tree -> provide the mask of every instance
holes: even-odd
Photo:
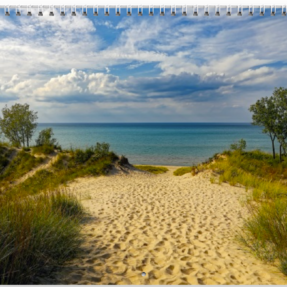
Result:
[[[28,104],[23,104],[15,103],[10,109],[6,106],[2,110],[3,118],[0,118],[0,127],[2,131],[5,136],[13,145],[18,146],[25,146],[29,147],[29,142],[33,135],[34,131],[37,126],[36,120],[38,119],[37,112],[30,111]]]
[[[277,114],[276,135],[277,139],[280,145],[280,161],[282,161],[282,149],[283,147],[284,155],[286,155],[287,143],[286,144],[287,134],[287,90],[281,87],[279,88],[275,88],[272,98],[275,104],[277,112]]]
[[[249,111],[253,112],[252,119],[253,120],[252,124],[254,125],[263,126],[263,128],[262,132],[269,135],[270,139],[271,139],[272,145],[273,158],[275,159],[275,147],[274,142],[276,138],[277,124],[278,117],[278,113],[276,105],[272,97],[268,98],[269,97],[266,97],[259,100],[254,104],[250,106]]]
[[[241,152],[245,149],[246,149],[246,141],[243,139],[240,140],[230,145],[230,149],[233,150],[237,150]]]
[[[36,145],[39,146],[47,145],[51,146],[55,146],[57,143],[56,139],[54,138],[53,137],[54,134],[52,128],[47,128],[39,132],[39,135],[37,139],[36,140]]]

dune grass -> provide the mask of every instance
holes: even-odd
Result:
[[[83,208],[76,197],[59,188],[75,178],[90,175],[97,175],[106,174],[111,168],[114,161],[118,159],[118,155],[108,151],[108,145],[97,144],[96,147],[83,150],[72,150],[67,153],[60,153],[56,162],[48,169],[40,170],[23,182],[16,185],[7,185],[0,195],[0,284],[26,284],[37,283],[38,278],[42,278],[49,274],[54,268],[59,266],[64,262],[76,256],[78,252],[81,239],[80,232],[80,222],[83,216]],[[13,181],[37,165],[42,159],[33,157],[29,152],[21,151],[9,164],[2,177]]]
[[[24,151],[20,151],[13,159],[10,163],[8,161],[7,164],[8,166],[2,174],[0,174],[0,182],[6,181],[14,181],[42,163],[46,159],[42,157],[35,157],[29,153]]]
[[[179,168],[172,173],[176,176],[181,176],[187,173],[191,173],[192,169],[192,167],[183,167]]]
[[[45,145],[41,146],[36,146],[32,148],[32,154],[40,154],[49,155],[53,153],[54,151],[54,147],[50,145]]]
[[[11,149],[5,146],[1,146],[0,144],[0,173],[6,168],[9,163],[9,158],[12,153],[13,153],[13,149]]]
[[[83,163],[77,163],[76,159],[72,154],[72,156],[61,154],[56,162],[52,166],[49,170],[45,170],[47,169],[37,171],[34,175],[27,179],[23,182],[5,191],[6,197],[13,198],[17,195],[19,197],[24,197],[30,195],[34,195],[40,192],[47,191],[51,191],[58,188],[59,186],[64,185],[73,180],[80,177],[87,176],[96,176],[103,175],[107,174],[112,167],[112,163],[118,158],[112,151],[109,154],[100,158],[91,158]]]
[[[245,186],[246,191],[251,190],[251,197],[246,202],[250,215],[245,221],[241,235],[237,238],[261,259],[272,262],[276,260],[280,261],[279,269],[287,276],[287,178],[287,161],[280,162],[278,157],[275,159],[269,154],[257,150],[250,152],[242,152],[238,151],[230,152],[225,152],[226,158],[218,158],[210,167],[213,171],[219,175],[219,183],[223,182],[227,182],[232,185],[239,184]]]
[[[43,276],[53,269],[54,267],[75,256],[79,249],[80,239],[80,228],[79,221],[83,215],[83,211],[82,207],[74,196],[60,191],[52,193],[45,193],[35,198],[29,197],[22,200],[9,200],[2,198],[0,202],[0,264],[0,284],[22,284],[33,283],[39,275]]]
[[[168,171],[169,170],[165,167],[159,166],[141,165],[134,165],[135,168],[145,171],[155,174],[162,174]]]

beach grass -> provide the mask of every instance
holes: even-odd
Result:
[[[0,284],[30,284],[36,281],[38,276],[47,275],[53,268],[74,257],[78,252],[81,238],[80,233],[80,221],[83,215],[83,211],[82,207],[76,198],[72,195],[62,191],[58,191],[51,193],[45,193],[35,197],[26,197],[25,199],[12,201],[5,198],[1,198],[0,205],[0,267]]]
[[[135,168],[145,171],[155,174],[162,174],[168,171],[168,168],[160,166],[141,165],[134,165]]]
[[[80,222],[84,214],[83,208],[78,198],[62,189],[67,183],[79,177],[105,175],[112,168],[112,164],[119,158],[116,154],[108,150],[107,143],[102,146],[97,144],[94,148],[72,150],[67,153],[58,153],[58,159],[47,168],[39,170],[22,182],[17,184],[13,183],[17,179],[43,162],[44,157],[35,157],[27,150],[18,151],[17,155],[6,163],[6,167],[0,178],[2,189],[0,193],[0,284],[29,284],[37,282],[38,278],[48,275],[52,270],[78,254],[81,239],[80,232]],[[1,156],[6,159],[9,153],[4,146],[0,151]],[[8,180],[13,184],[5,185]]]
[[[68,182],[72,181],[77,178],[87,176],[93,176],[106,175],[112,167],[114,160],[118,158],[114,153],[110,152],[109,154],[100,158],[91,158],[84,163],[77,163],[76,158],[65,154],[61,154],[56,162],[48,169],[43,169],[38,171],[32,176],[17,185],[13,186],[5,191],[6,197],[14,198],[17,194],[17,197],[24,197],[30,195],[34,195],[40,192],[47,191],[51,191],[56,189],[62,185],[65,186]]]
[[[187,173],[191,173],[193,167],[182,167],[177,169],[172,173],[176,176],[181,176]]]
[[[49,155],[53,153],[54,151],[54,147],[50,145],[43,145],[41,146],[36,146],[32,148],[32,153],[35,154],[40,154]]]
[[[44,162],[45,158],[43,157],[35,157],[29,153],[24,151],[17,152],[17,154],[9,163],[8,157],[6,157],[6,164],[7,168],[5,170],[1,175],[0,173],[0,181],[5,181],[7,182],[14,181]]]
[[[242,152],[238,151],[230,152],[225,152],[225,158],[219,158],[209,166],[219,177],[219,182],[227,182],[231,185],[239,185],[244,186],[246,191],[250,190],[251,194],[246,202],[247,207],[250,215],[246,220],[241,233],[238,239],[262,260],[272,262],[280,260],[280,269],[287,276],[287,173],[287,161],[280,162],[278,155],[274,160],[270,154],[257,150],[249,152]]]

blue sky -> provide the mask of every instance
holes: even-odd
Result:
[[[255,10],[255,16],[249,18],[247,9],[242,17],[236,16],[236,10],[230,18],[221,10],[221,17],[216,17],[211,9],[209,17],[202,17],[203,10],[197,18],[190,14],[186,17],[181,16],[179,9],[176,16],[172,17],[168,8],[164,17],[159,16],[159,11],[155,9],[155,15],[150,17],[146,9],[142,17],[137,16],[135,8],[131,17],[127,17],[123,8],[121,17],[116,17],[112,8],[109,17],[104,16],[102,10],[97,18],[92,15],[92,8],[88,12],[88,17],[82,17],[79,8],[77,17],[71,17],[68,8],[66,17],[60,17],[58,11],[54,17],[49,17],[46,10],[43,17],[36,16],[36,9],[32,17],[27,17],[25,8],[21,17],[16,17],[13,10],[10,17],[0,16],[0,108],[17,102],[30,104],[31,108],[38,111],[40,122],[250,122],[252,117],[247,107],[261,97],[271,95],[274,87],[287,86],[287,36],[285,32],[287,27],[287,19],[278,12],[275,17],[271,17],[269,11],[261,18]]]

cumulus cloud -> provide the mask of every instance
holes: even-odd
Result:
[[[283,18],[267,18],[261,21],[251,17],[224,17],[207,19],[203,17],[114,17],[104,21],[99,18],[81,17],[70,17],[67,9],[67,17],[60,17],[57,11],[54,17],[49,17],[46,10],[43,17],[20,17],[16,19],[7,17],[0,17],[0,53],[1,69],[6,72],[0,75],[0,101],[17,99],[22,100],[27,99],[39,107],[52,104],[72,106],[76,103],[88,106],[101,105],[102,108],[111,108],[116,113],[117,108],[135,110],[155,105],[164,117],[166,110],[187,115],[187,105],[195,114],[194,105],[199,109],[202,102],[211,107],[232,107],[238,111],[257,98],[271,93],[274,87],[284,85],[286,81],[287,35],[281,33],[286,26]],[[165,108],[159,104],[164,101]]]

